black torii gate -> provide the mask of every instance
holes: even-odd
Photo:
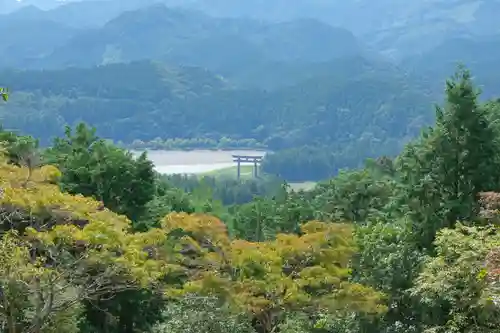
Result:
[[[263,156],[259,156],[239,155],[232,155],[234,163],[235,162],[237,162],[237,178],[240,179],[241,175],[241,163],[244,162],[249,163],[253,163],[254,165],[253,172],[254,170],[254,177],[257,178],[258,176],[258,164],[262,163]]]

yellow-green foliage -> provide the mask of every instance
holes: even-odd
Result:
[[[101,207],[101,203],[89,198],[62,193],[54,183],[61,174],[54,166],[46,166],[33,170],[8,164],[4,158],[0,163],[0,209],[1,213],[0,228],[0,281],[5,297],[2,302],[7,305],[0,310],[0,321],[5,322],[11,312],[25,313],[31,320],[30,328],[56,321],[60,310],[100,293],[146,286],[155,282],[171,269],[165,262],[156,260],[147,251],[148,247],[165,244],[165,233],[159,229],[139,234],[129,234],[130,220]],[[27,303],[18,304],[17,299],[25,299]],[[22,332],[30,332],[22,324]],[[20,323],[8,323],[9,327]]]
[[[253,315],[269,332],[274,323],[274,314],[283,310],[318,311],[355,311],[374,314],[383,312],[382,295],[368,288],[348,281],[350,259],[355,250],[351,226],[313,221],[302,226],[302,235],[280,234],[272,241],[254,243],[242,240],[230,240],[225,223],[214,217],[200,214],[172,213],[165,217],[160,228],[144,233],[129,234],[130,220],[105,209],[94,199],[62,193],[55,183],[61,173],[51,165],[32,170],[8,164],[5,159],[0,162],[0,208],[3,217],[0,225],[4,231],[0,251],[11,251],[2,258],[1,285],[24,286],[12,289],[11,307],[17,307],[15,300],[23,296],[32,304],[39,304],[41,300],[49,299],[48,292],[59,308],[63,308],[69,292],[77,301],[107,290],[146,286],[167,275],[175,282],[165,286],[167,295],[180,296],[193,293],[214,296],[228,302],[235,310]],[[19,311],[31,308],[33,328],[40,323],[56,322],[59,311],[40,312],[24,303]],[[66,290],[53,287],[65,285]]]
[[[52,166],[45,166],[36,169],[32,172],[28,182],[26,180],[30,172],[27,168],[17,166],[9,164],[4,160],[0,165],[0,184],[3,193],[0,198],[0,204],[4,206],[12,206],[25,212],[31,214],[42,214],[46,213],[60,216],[69,220],[81,219],[91,222],[101,223],[105,221],[108,226],[121,230],[125,230],[131,224],[125,217],[116,215],[108,210],[98,210],[101,203],[91,198],[87,198],[80,195],[69,195],[60,191],[58,186],[53,183],[60,177],[60,171],[56,168]]]
[[[180,289],[169,288],[168,295],[199,294],[223,297],[239,310],[243,310],[258,317],[263,324],[271,314],[284,309],[305,311],[303,310],[357,311],[365,313],[379,313],[386,310],[382,303],[382,295],[369,288],[348,281],[350,259],[355,250],[352,235],[352,227],[346,224],[323,223],[318,221],[312,221],[302,226],[302,236],[287,234],[280,234],[272,241],[254,243],[242,240],[230,240],[223,223],[214,217],[173,213],[167,216],[163,221],[163,228],[171,235],[176,233],[187,250],[183,256],[177,256],[177,263],[184,266],[186,276],[190,277]]]
[[[491,327],[500,327],[500,308],[494,303],[498,301],[498,294],[495,295],[494,285],[498,280],[498,274],[495,278],[495,250],[500,242],[500,235],[495,227],[469,227],[458,224],[454,229],[443,229],[438,232],[435,242],[436,250],[436,256],[427,258],[422,271],[415,281],[415,285],[411,290],[413,295],[419,297],[428,308],[429,313],[439,313],[444,307],[451,310],[446,320],[439,323],[430,322],[426,332],[490,332]]]
[[[2,101],[7,101],[8,99],[9,93],[8,95],[8,90],[5,88],[0,87],[0,99],[4,100]]]
[[[490,297],[498,306],[500,303],[500,240],[498,236],[496,240],[492,245],[492,247],[488,254],[486,258],[486,272],[484,272],[485,276],[483,277],[487,278],[488,284],[488,292],[490,293]]]

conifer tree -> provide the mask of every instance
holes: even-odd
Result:
[[[407,146],[398,162],[402,177],[407,186],[406,197],[409,210],[414,219],[415,234],[420,247],[429,249],[437,231],[445,227],[453,227],[457,220],[471,221],[477,216],[478,210],[477,204],[479,192],[496,188],[499,151],[494,130],[489,123],[484,109],[478,103],[478,92],[473,85],[470,72],[461,66],[454,77],[446,82],[446,100],[443,108],[436,107],[436,126],[425,132],[417,143]]]

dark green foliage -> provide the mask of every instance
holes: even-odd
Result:
[[[443,109],[438,107],[436,113],[437,119],[436,126],[425,133],[417,143],[408,146],[399,159],[399,168],[403,181],[407,187],[407,195],[410,212],[414,215],[414,233],[423,248],[429,248],[433,241],[436,231],[442,228],[451,227],[458,221],[473,221],[478,212],[478,192],[498,189],[499,148],[495,131],[488,121],[484,108],[479,106],[477,99],[478,94],[472,84],[469,72],[461,69],[453,80],[449,80],[446,85],[446,102]]]
[[[377,324],[381,332],[420,332],[421,326],[418,301],[409,294],[408,289],[411,288],[421,266],[423,256],[413,240],[411,221],[404,219],[393,221],[376,220],[358,228],[356,235],[359,251],[354,267],[354,280],[371,286],[386,293],[389,297],[388,304],[392,304],[386,316],[381,320]],[[373,329],[373,323],[363,323],[364,328]]]
[[[234,206],[229,208],[230,217],[228,221],[230,230],[234,230],[234,236],[253,241],[259,241],[271,239],[278,233],[298,233],[301,224],[314,219],[314,212],[312,204],[303,192],[290,192],[288,187],[285,183],[279,192],[271,197],[257,197],[249,203],[238,206]]]
[[[319,180],[332,177],[336,172],[336,162],[338,162],[333,152],[326,146],[313,147],[309,146],[303,146],[305,147],[286,149],[266,156],[262,165],[262,170],[267,173],[278,175],[292,182],[296,181]]]
[[[105,206],[114,211],[128,216],[132,220],[136,220],[144,211],[144,206],[154,197],[155,179],[152,162],[148,160],[145,154],[135,158],[128,152],[114,146],[95,136],[95,129],[88,128],[85,124],[81,123],[76,128],[74,132],[67,126],[65,138],[57,138],[54,142],[54,146],[47,150],[45,154],[45,163],[57,165],[63,173],[61,184],[62,189],[71,193],[77,193],[94,197],[98,200],[102,201]]]
[[[171,302],[165,307],[161,324],[151,333],[183,333],[187,332],[206,333],[256,333],[251,326],[250,319],[244,315],[231,313],[227,308],[220,306],[216,300],[209,298],[205,299],[187,297],[186,299]]]
[[[142,291],[129,291],[121,292],[115,295],[103,295],[101,299],[93,302],[86,302],[85,307],[85,318],[82,322],[81,327],[81,333],[92,333],[96,332],[117,333],[132,333],[149,331],[162,317],[162,311],[166,303],[163,298],[160,291],[155,291],[146,290]]]
[[[32,158],[34,162],[39,163],[38,148],[39,145],[38,140],[30,136],[19,135],[11,131],[5,130],[0,127],[0,142],[4,143],[4,147],[7,151],[7,154],[11,163],[18,165],[27,163],[26,158]],[[38,161],[34,161],[35,158]]]
[[[310,193],[315,198],[314,204],[320,220],[337,221],[347,221],[361,223],[365,222],[370,219],[380,217],[385,208],[391,201],[397,186],[396,181],[389,176],[381,176],[376,174],[374,170],[365,169],[360,171],[342,172],[336,177],[327,182],[321,183]]]
[[[191,193],[203,186],[212,189],[210,194],[213,199],[218,200],[225,205],[244,204],[250,202],[256,196],[270,196],[276,193],[278,188],[283,182],[280,178],[268,177],[257,179],[243,179],[239,180],[230,178],[205,176],[200,177],[183,175],[168,175],[161,178],[174,187],[181,189],[186,192]]]
[[[177,188],[168,188],[155,196],[151,201],[146,204],[144,214],[140,217],[138,221],[134,222],[134,229],[138,231],[145,231],[153,227],[158,227],[160,220],[170,212],[180,212],[193,213],[196,211],[196,207],[190,195]]]

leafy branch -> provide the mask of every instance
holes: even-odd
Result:
[[[9,92],[7,88],[4,88],[0,87],[0,96],[3,101],[7,102],[9,96]]]

